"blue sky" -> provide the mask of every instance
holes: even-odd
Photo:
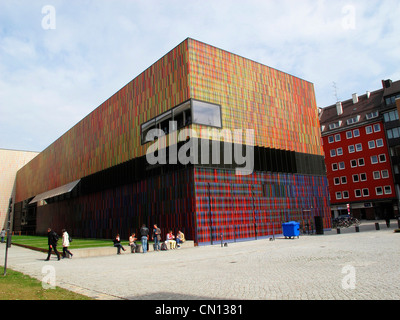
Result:
[[[42,1],[36,0],[1,0],[0,5],[0,148],[37,151],[43,150],[118,90],[186,38],[190,37],[294,75],[314,83],[318,107],[322,107],[336,103],[334,82],[339,100],[350,99],[352,93],[361,94],[381,88],[381,79],[400,80],[400,0],[369,1],[307,0],[260,0],[256,1],[198,0],[175,1],[147,0]],[[49,11],[41,11],[48,4],[55,10],[55,29],[43,29],[42,22],[50,23]]]

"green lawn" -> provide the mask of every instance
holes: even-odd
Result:
[[[14,271],[8,268],[6,276],[3,276],[4,272],[4,267],[0,267],[0,300],[94,300],[90,298],[58,287],[54,289],[44,289],[42,286],[42,282],[36,279],[30,277],[19,272]]]
[[[25,235],[18,236],[14,235],[12,238],[12,244],[20,244],[29,246],[41,249],[48,249],[48,242],[47,236],[23,236]],[[108,239],[83,239],[73,238],[73,240],[70,244],[70,249],[90,248],[97,247],[102,247],[113,246],[113,241]],[[122,246],[129,246],[129,241],[121,241]],[[58,244],[59,247],[62,247],[62,238],[60,237]]]

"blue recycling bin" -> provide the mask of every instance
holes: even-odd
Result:
[[[287,222],[282,224],[283,236],[284,234],[285,238],[291,238],[298,237],[299,239],[300,231],[300,225],[298,222],[292,221],[291,222]]]

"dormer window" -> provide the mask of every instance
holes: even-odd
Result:
[[[358,116],[351,118],[347,120],[347,125],[350,125],[356,123],[360,120],[360,116],[358,114]]]
[[[379,113],[378,111],[376,111],[366,114],[366,118],[367,120],[372,119],[378,117]]]
[[[342,121],[340,121],[330,124],[329,125],[329,129],[332,130],[340,127],[342,123]]]

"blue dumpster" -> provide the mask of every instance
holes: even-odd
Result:
[[[299,239],[300,231],[300,225],[298,222],[292,221],[291,222],[283,223],[282,226],[283,234],[285,237],[286,238],[298,237]]]

